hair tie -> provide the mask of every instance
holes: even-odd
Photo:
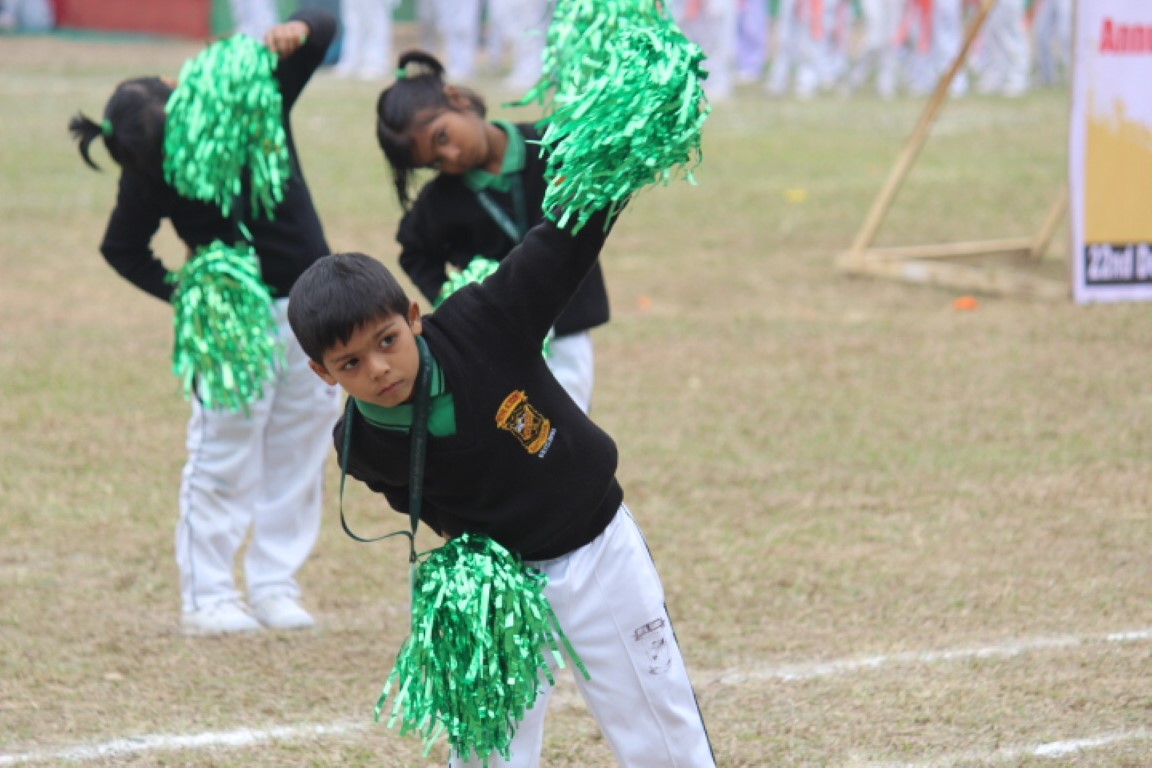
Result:
[[[407,73],[405,67],[398,67],[395,72],[395,78],[398,80],[403,80],[407,79]]]
[[[100,128],[102,133],[106,137],[110,137],[113,133],[113,127],[112,122],[108,119],[104,119],[101,124]]]

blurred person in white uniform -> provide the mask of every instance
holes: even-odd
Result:
[[[1033,40],[1037,69],[1038,83],[1043,86],[1053,86],[1068,82],[1071,67],[1071,56],[1073,9],[1073,0],[1034,0]]]
[[[737,0],[676,0],[670,4],[673,16],[687,37],[699,46],[707,57],[704,66],[708,73],[704,86],[705,93],[711,100],[723,100],[731,95],[733,86],[737,40]]]
[[[393,60],[393,13],[398,0],[340,0],[340,16],[343,33],[340,57],[334,71],[337,76],[354,77],[366,80],[379,80],[390,74],[389,65]]]
[[[493,72],[499,72],[504,53],[509,50],[511,54],[511,64],[504,85],[515,90],[527,89],[536,83],[541,75],[543,53],[552,16],[552,2],[548,0],[488,0],[486,49],[489,67]]]
[[[989,13],[977,42],[978,56],[975,63],[977,91],[983,94],[1017,97],[1027,92],[1030,82],[1032,59],[1031,45],[1026,24],[1026,0],[998,0]]]
[[[871,80],[878,95],[884,98],[892,98],[896,94],[899,75],[899,64],[897,42],[903,8],[903,0],[860,0],[861,8],[859,47],[847,76],[845,87],[848,92],[857,92]]]
[[[263,40],[265,33],[278,24],[278,12],[276,0],[229,0],[232,13],[235,31],[249,36],[259,40]]]

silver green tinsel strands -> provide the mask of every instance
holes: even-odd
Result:
[[[218,241],[200,249],[180,270],[168,277],[176,286],[173,297],[175,334],[173,354],[173,371],[181,379],[186,397],[198,396],[205,407],[247,412],[250,405],[262,396],[264,384],[271,379],[283,358],[283,352],[276,339],[276,326],[270,293],[261,278],[258,260],[252,248],[244,243],[231,248]]]
[[[451,295],[461,288],[470,284],[482,282],[495,271],[500,263],[477,254],[464,269],[456,271],[450,273],[433,303],[433,307],[437,308]],[[550,332],[543,345],[543,354],[546,358],[550,356],[551,348],[551,341],[555,332]]]
[[[179,83],[168,102],[164,146],[164,172],[166,180],[184,197],[214,203],[227,217],[241,195],[244,172],[250,175],[250,211],[270,219],[282,197],[291,170],[279,86],[273,74],[278,62],[276,55],[258,41],[242,33],[215,43],[184,64],[179,76]]]
[[[573,221],[577,232],[597,209],[616,207],[648,184],[669,182],[679,172],[693,184],[692,168],[701,161],[701,131],[710,111],[702,88],[704,53],[685,37],[663,6],[653,0],[559,0],[548,34],[542,78],[520,103],[542,102],[550,112],[540,141],[548,156],[549,186],[542,206],[562,227]]]
[[[457,754],[482,758],[485,766],[495,752],[508,759],[516,725],[536,700],[541,675],[554,685],[548,655],[560,669],[565,666],[560,645],[586,677],[587,673],[563,634],[543,591],[547,578],[488,537],[462,534],[432,552],[417,566],[413,590],[412,627],[376,706],[376,717],[379,721],[390,693],[396,688],[387,727],[402,719],[400,734],[418,732],[425,742],[425,756],[443,734]]]
[[[434,302],[434,308],[439,307],[444,300],[461,288],[467,285],[481,282],[497,270],[499,262],[479,255],[474,257],[463,270],[452,272],[441,288]]]

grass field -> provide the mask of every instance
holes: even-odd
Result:
[[[594,415],[619,441],[626,496],[652,546],[721,766],[1146,766],[1152,763],[1152,597],[1149,459],[1152,407],[1146,304],[1092,306],[981,296],[976,310],[953,309],[958,291],[842,276],[834,259],[851,241],[920,112],[920,101],[824,98],[808,102],[771,101],[749,88],[713,110],[697,186],[678,184],[641,193],[619,223],[603,256],[615,316],[595,334],[598,374]],[[0,38],[0,603],[0,763],[191,766],[406,766],[444,764],[443,746],[424,759],[418,743],[372,723],[370,712],[408,627],[403,544],[357,545],[331,515],[301,582],[321,625],[316,631],[209,640],[182,638],[172,540],[187,407],[169,370],[170,309],[137,292],[103,263],[97,248],[115,193],[116,173],[87,171],[66,136],[66,119],[79,108],[96,117],[119,78],[173,72],[198,48],[189,44],[31,38]],[[880,234],[883,245],[1027,236],[1037,229],[1066,175],[1067,95],[1047,90],[1013,101],[973,98],[948,105]],[[333,249],[366,251],[393,266],[397,211],[373,134],[374,86],[319,75],[296,107],[295,128],[305,169]],[[568,685],[551,710],[545,765],[591,768],[614,764],[587,713]],[[350,487],[345,504],[356,528],[385,532],[405,524],[362,488]],[[1061,279],[1068,253],[1063,234],[1036,271]],[[184,249],[164,230],[156,250],[175,264]],[[512,96],[478,81],[493,103]],[[535,113],[497,108],[499,114],[530,120]]]

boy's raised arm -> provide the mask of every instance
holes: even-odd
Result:
[[[514,248],[490,277],[479,285],[479,289],[509,317],[510,325],[537,345],[543,342],[549,331],[599,257],[612,226],[606,209],[594,214],[576,235],[547,218],[529,230],[522,242]]]

